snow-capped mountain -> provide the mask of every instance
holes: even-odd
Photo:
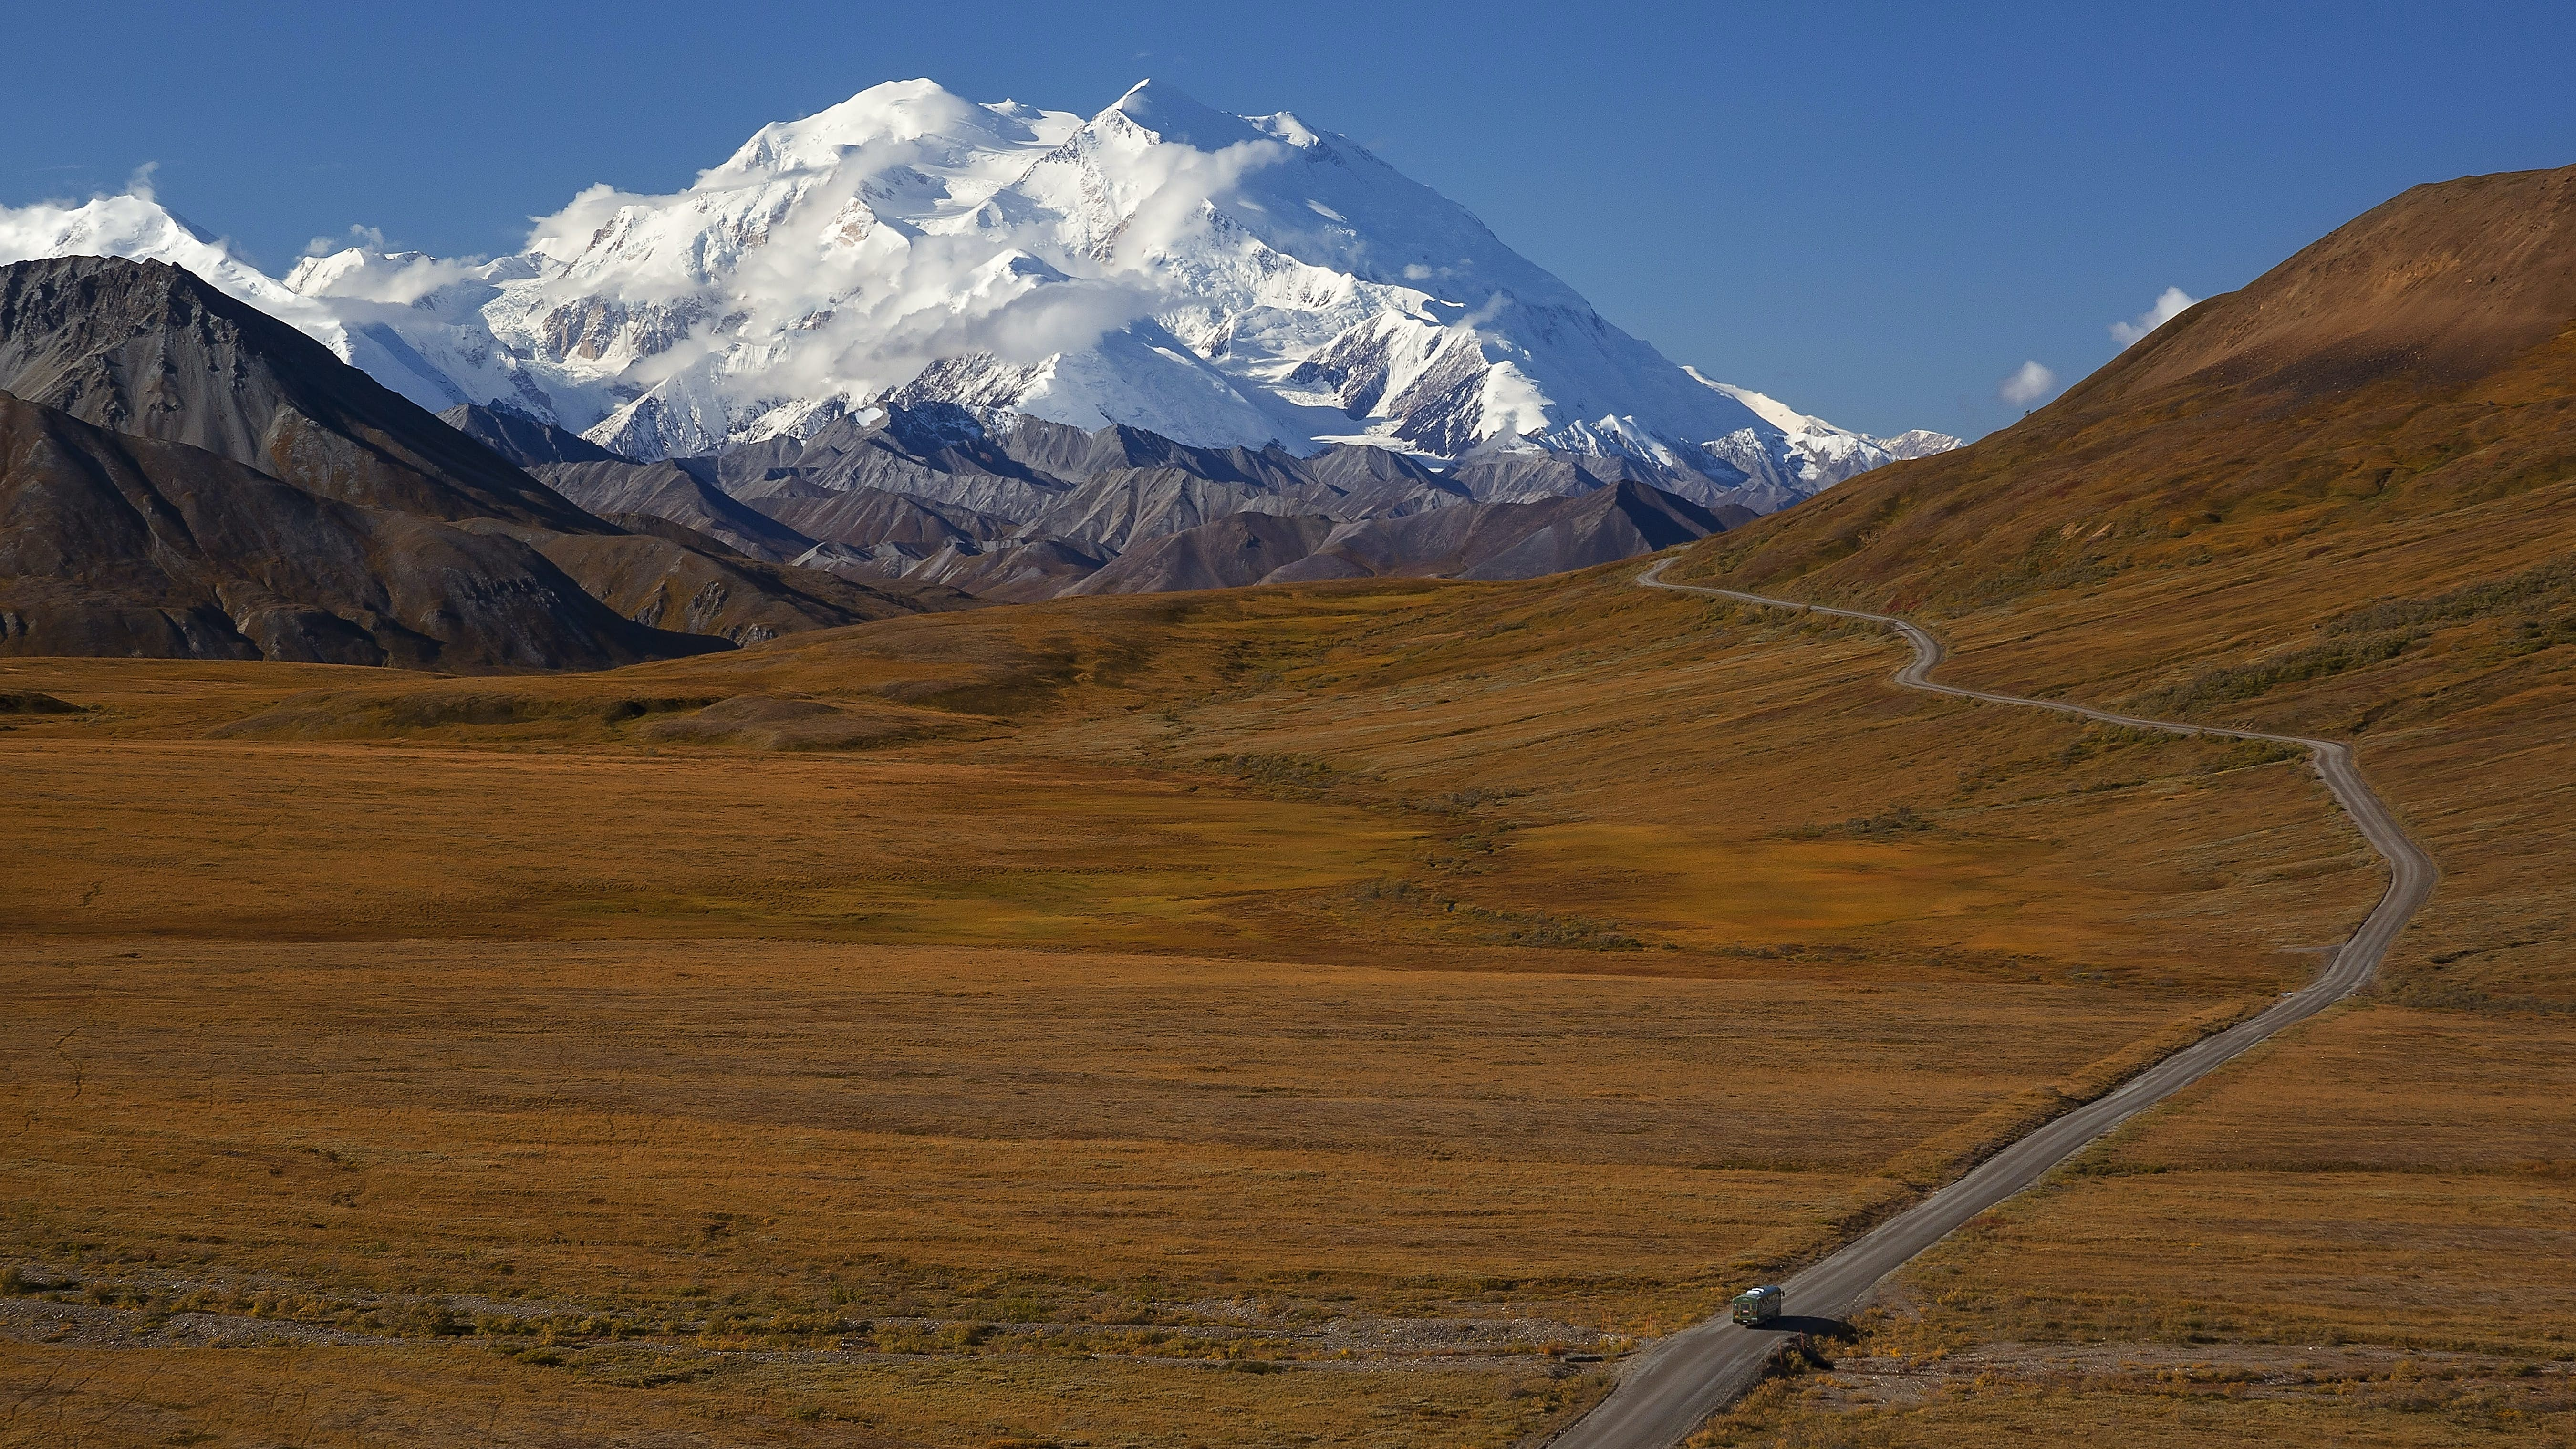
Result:
[[[683,192],[648,197],[595,186],[534,227],[523,254],[475,264],[355,249],[305,260],[280,284],[139,196],[0,214],[0,259],[92,249],[173,261],[304,328],[424,407],[500,402],[637,458],[701,454],[867,415],[881,401],[957,403],[986,416],[1020,413],[1088,428],[1120,422],[1198,446],[1367,442],[1443,459],[1533,448],[1589,456],[1703,502],[1776,508],[1872,465],[1956,444],[1935,434],[1870,439],[1681,368],[1603,319],[1566,284],[1508,249],[1469,213],[1354,144],[1287,114],[1236,117],[1149,82],[1093,116],[962,100],[927,80],[881,84],[812,117],[768,126]]]

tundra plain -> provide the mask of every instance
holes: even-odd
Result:
[[[1581,1410],[1620,1353],[1835,1240],[2024,1127],[2296,983],[2379,890],[2377,864],[2287,751],[2123,733],[1904,694],[1884,682],[1900,653],[1873,633],[1635,590],[1632,566],[1530,585],[1365,584],[1061,604],[897,620],[610,674],[462,681],[310,666],[12,660],[0,684],[85,708],[9,717],[8,1076],[8,1377],[18,1440],[356,1443],[393,1434],[487,1442],[1512,1444]]]

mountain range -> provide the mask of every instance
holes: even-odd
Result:
[[[479,671],[601,667],[721,649],[772,637],[969,602],[953,590],[864,582],[759,561],[652,517],[597,517],[337,358],[324,345],[173,265],[77,256],[0,267],[0,653],[275,659]]]
[[[841,417],[803,441],[780,438],[701,458],[635,461],[524,413],[467,405],[440,419],[339,359],[322,343],[175,265],[74,256],[0,266],[0,653],[252,658],[483,671],[609,667],[917,612],[1083,592],[1140,592],[1391,574],[1508,578],[1553,573],[1703,537],[1755,516],[1733,504],[1713,511],[1633,480],[1603,480],[1548,454],[1434,471],[1384,448],[1336,445],[1304,459],[1278,447],[1201,449],[1120,425],[1085,431],[1014,412],[997,428],[955,403],[889,404],[869,423]]]
[[[305,259],[283,280],[271,278],[142,195],[0,214],[0,261],[89,251],[168,261],[305,330],[387,386],[425,407],[502,406],[643,462],[710,454],[881,422],[888,406],[950,405],[1003,432],[1024,416],[1084,431],[1126,426],[1198,449],[1277,447],[1303,458],[1340,443],[1369,445],[1442,467],[1491,459],[1571,458],[1592,481],[1646,481],[1699,504],[1769,512],[1868,468],[1956,446],[1938,433],[1869,438],[1679,366],[1605,320],[1567,284],[1513,252],[1471,215],[1349,140],[1285,114],[1236,117],[1148,81],[1093,116],[960,99],[927,80],[881,84],[806,119],[770,125],[674,195],[638,195],[595,185],[534,227],[521,253],[471,262],[356,247]]]
[[[463,670],[603,667],[917,611],[1080,594],[1182,590],[1381,576],[1519,579],[1606,562],[1723,532],[1876,466],[1957,446],[1937,433],[1872,439],[1670,363],[1450,203],[1350,141],[1286,115],[1235,117],[1148,82],[1090,118],[1006,102],[979,106],[923,81],[881,85],[807,119],[768,126],[679,194],[646,197],[595,186],[534,227],[521,253],[467,263],[359,247],[307,258],[280,280],[140,193],[0,212],[0,423],[16,449],[0,486],[0,650],[305,659]]]

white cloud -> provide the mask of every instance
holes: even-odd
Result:
[[[127,183],[126,194],[146,202],[155,200],[154,177],[160,163],[155,160],[144,162],[135,169]]]
[[[2184,310],[2196,304],[2197,300],[2178,287],[2168,286],[2158,297],[2150,308],[2133,319],[2108,324],[2109,333],[2125,348],[2137,342]]]
[[[383,253],[391,249],[382,229],[353,224],[343,236],[317,235],[309,241],[303,254],[306,258],[327,256],[353,246],[370,252]]]
[[[620,210],[628,206],[650,204],[655,198],[635,193],[627,193],[600,182],[580,191],[563,210],[546,217],[533,218],[526,250],[544,255],[560,263],[579,258]]]
[[[2013,407],[2026,408],[2056,391],[2058,379],[2052,370],[2033,360],[2026,360],[2019,368],[2000,381],[1997,390],[1997,397]]]

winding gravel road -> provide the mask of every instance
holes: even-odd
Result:
[[[2321,778],[2392,872],[2388,890],[2349,940],[2332,953],[2317,980],[2252,1019],[2178,1051],[2105,1096],[2046,1123],[1951,1184],[1822,1261],[1784,1280],[1787,1316],[1774,1327],[1750,1329],[1717,1317],[1670,1337],[1627,1373],[1613,1394],[1554,1441],[1553,1449],[1667,1449],[1755,1383],[1767,1358],[1791,1335],[1850,1315],[1881,1279],[1979,1213],[2022,1191],[2099,1136],[2296,1022],[2316,1014],[2368,982],[2400,930],[2429,896],[2438,876],[2433,862],[2362,779],[2346,747],[2338,742],[2135,717],[2057,701],[2027,698],[1936,683],[1926,676],[1944,658],[1941,643],[1919,626],[1899,618],[1661,580],[1668,558],[1638,576],[1639,585],[1875,623],[1894,629],[1912,646],[1913,660],[1893,676],[1900,685],[1959,698],[2049,710],[2106,723],[2178,733],[2281,742],[2306,747]]]

